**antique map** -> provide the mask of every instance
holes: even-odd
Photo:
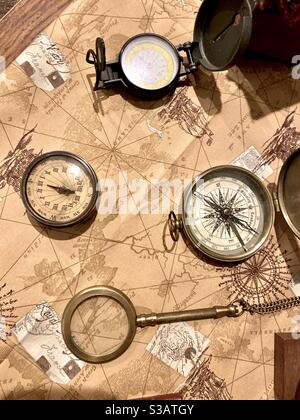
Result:
[[[33,360],[11,331],[12,327],[43,302],[47,302],[60,318],[70,298],[84,288],[96,285],[111,285],[125,292],[133,302],[139,313],[170,311],[229,304],[234,298],[242,298],[251,303],[269,301],[292,295],[291,282],[300,268],[299,243],[278,213],[272,234],[264,248],[247,261],[233,265],[217,264],[197,253],[182,237],[174,245],[166,228],[167,214],[146,214],[138,210],[128,215],[120,214],[100,215],[83,225],[61,230],[44,228],[28,217],[20,197],[20,181],[25,168],[39,154],[56,150],[66,150],[80,155],[92,165],[100,179],[118,180],[120,171],[127,174],[130,195],[130,182],[138,177],[150,184],[153,176],[159,179],[189,179],[214,165],[229,164],[246,152],[245,162],[251,169],[251,155],[247,150],[253,146],[271,169],[263,181],[274,192],[283,161],[300,145],[300,82],[292,78],[290,69],[281,64],[247,61],[226,71],[212,74],[200,69],[193,78],[182,80],[174,94],[156,101],[137,100],[125,92],[103,91],[93,94],[94,68],[85,61],[86,51],[93,46],[98,35],[105,37],[108,58],[112,60],[129,37],[142,32],[153,32],[163,35],[176,45],[192,39],[194,20],[200,4],[199,0],[78,0],[73,2],[46,31],[68,60],[71,73],[70,79],[53,91],[45,91],[37,87],[16,62],[9,66],[0,80],[0,224],[1,228],[0,281],[0,314],[5,330],[0,341],[0,399],[129,399],[173,393],[184,385],[184,398],[273,399],[274,333],[293,329],[293,317],[300,313],[296,309],[263,317],[246,314],[241,318],[190,322],[191,327],[209,339],[209,345],[188,379],[146,349],[158,329],[150,328],[139,331],[130,349],[116,361],[101,365],[86,365],[73,374],[67,384],[52,381],[44,371],[45,359]]]

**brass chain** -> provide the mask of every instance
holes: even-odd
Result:
[[[295,307],[300,306],[300,297],[295,297],[291,298],[288,298],[268,303],[260,304],[254,304],[252,305],[243,300],[240,301],[241,307],[242,305],[243,311],[248,311],[251,315],[256,314],[265,315],[270,314],[284,310],[286,310],[291,309]]]

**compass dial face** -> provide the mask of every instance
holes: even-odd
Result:
[[[97,178],[92,168],[82,159],[72,154],[64,152],[53,152],[39,157],[31,164],[25,173],[22,186],[22,192],[24,204],[31,215],[40,222],[46,225],[54,226],[58,227],[72,225],[84,220],[89,214],[94,209],[97,197]]]
[[[270,195],[260,180],[250,172],[240,168],[227,166],[215,168],[198,178],[187,195],[185,203],[184,224],[189,237],[198,248],[211,257],[223,261],[237,261],[247,258],[258,250],[266,240],[272,227],[274,216],[274,211]]]
[[[180,63],[178,54],[174,47],[166,40],[158,36],[145,34],[134,38],[126,44],[121,54],[121,63],[122,69],[126,77],[131,83],[140,88],[150,90],[157,90],[165,87],[171,84],[178,74]]]

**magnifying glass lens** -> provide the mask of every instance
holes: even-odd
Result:
[[[71,335],[78,348],[83,352],[93,357],[104,357],[116,351],[122,346],[128,335],[129,329],[129,324],[127,314],[123,307],[116,300],[102,296],[97,296],[83,301],[76,309],[71,320]]]

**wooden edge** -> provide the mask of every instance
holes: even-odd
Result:
[[[292,333],[275,333],[274,360],[274,385],[275,397],[280,400],[292,400],[300,398],[300,340],[296,340]]]
[[[283,400],[284,396],[284,375],[283,371],[284,367],[284,357],[283,342],[283,338],[280,333],[275,333],[274,336],[274,388],[275,398],[279,400]]]
[[[44,29],[52,23],[73,0],[20,0],[11,10],[11,11],[0,20],[0,56],[5,57],[6,65],[7,66],[19,56],[24,50]]]

